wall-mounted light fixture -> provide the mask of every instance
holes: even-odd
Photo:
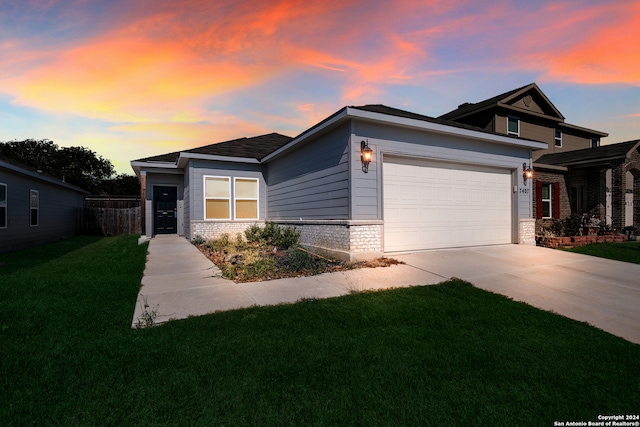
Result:
[[[361,142],[361,153],[362,169],[364,173],[368,173],[368,167],[371,161],[372,157],[373,150],[368,146],[368,142],[365,142],[363,139]]]
[[[527,184],[527,180],[532,179],[533,177],[533,169],[525,163],[523,163],[523,180],[525,185]]]

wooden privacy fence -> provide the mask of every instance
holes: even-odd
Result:
[[[79,209],[79,218],[80,232],[83,234],[95,234],[107,236],[112,236],[132,234],[141,234],[141,207],[122,208],[88,207]]]

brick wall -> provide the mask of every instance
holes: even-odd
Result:
[[[519,220],[518,235],[518,244],[536,245],[536,220],[532,218],[522,218]]]
[[[304,245],[322,251],[328,252],[338,258],[350,260],[363,260],[382,256],[383,252],[382,238],[383,234],[382,221],[325,220],[327,221],[273,221],[282,225],[295,227],[300,233],[300,242]]]
[[[536,182],[539,181],[545,184],[548,184],[558,182],[560,190],[560,218],[564,218],[571,215],[571,207],[568,190],[566,182],[566,173],[547,170],[539,168],[535,170],[535,178],[532,183],[533,203],[533,214],[535,218],[537,210],[537,199]],[[536,233],[540,233],[543,227],[549,226],[553,221],[553,219],[536,219]],[[554,198],[559,195],[553,195]]]
[[[382,240],[383,233],[382,228],[382,221],[355,221],[341,220],[333,221],[273,221],[282,226],[290,226],[296,228],[300,235],[300,243],[316,250],[327,252],[338,258],[350,260],[368,259],[382,256],[383,251]],[[264,227],[264,221],[230,221],[226,222],[210,221],[191,221],[191,237],[201,236],[205,239],[214,239],[219,238],[226,234],[232,239],[255,223]]]
[[[202,237],[207,240],[221,238],[224,233],[228,235],[230,239],[234,239],[238,233],[242,233],[253,224],[264,225],[264,221],[254,221],[191,221],[191,230],[190,235],[193,239],[198,236]]]

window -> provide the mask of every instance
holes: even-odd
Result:
[[[552,218],[552,184],[542,184],[541,202],[542,204],[542,218]]]
[[[30,190],[30,226],[39,226],[39,194],[38,190]]]
[[[258,179],[240,178],[235,178],[234,183],[235,215],[235,219],[258,219]]]
[[[231,190],[231,177],[221,177],[207,176],[204,178],[205,200],[205,219],[227,220],[234,219],[259,219],[258,208],[259,180],[255,178],[233,178],[233,191]]]
[[[0,228],[7,228],[7,185],[0,183]]]
[[[230,199],[230,178],[226,177],[205,177],[205,219],[230,219],[230,210],[231,206]]]
[[[591,148],[596,148],[600,146],[600,139],[598,138],[591,138]]]
[[[555,131],[555,146],[558,147],[562,147],[562,131],[561,131],[557,129]]]
[[[535,215],[536,219],[550,219],[548,218],[560,219],[561,207],[560,200],[562,191],[561,190],[560,182],[546,183],[536,180],[535,183]]]
[[[519,119],[514,117],[507,117],[507,133],[508,135],[512,135],[519,136]]]

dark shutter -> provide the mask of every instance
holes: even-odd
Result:
[[[542,219],[543,215],[542,198],[542,182],[540,181],[536,181],[535,184],[535,189],[536,211],[536,219]]]
[[[560,217],[560,183],[556,181],[553,185],[553,191],[552,195],[553,203],[553,218],[555,219],[559,219]]]

